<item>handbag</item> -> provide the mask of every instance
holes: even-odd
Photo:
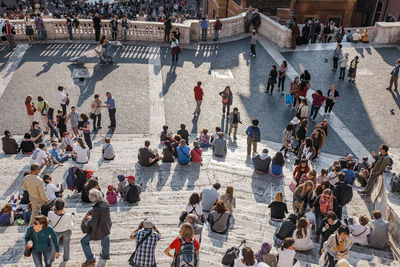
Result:
[[[24,256],[26,257],[30,257],[32,253],[33,249],[33,245],[32,247],[28,249],[25,247],[24,252]],[[33,227],[32,230],[29,236],[29,240],[32,240],[32,236],[34,229],[33,231]]]
[[[134,262],[133,261],[135,254],[137,250],[143,243],[152,233],[152,231],[151,231],[143,237],[137,245],[135,250],[131,255],[128,261],[129,265],[134,266]]]
[[[89,116],[91,118],[89,119],[94,119],[95,117],[95,113],[91,112]]]
[[[292,181],[291,182],[289,186],[289,190],[290,188],[291,192],[294,192],[297,186],[297,184],[294,180]]]
[[[222,102],[223,104],[227,104],[229,101],[229,99],[227,98],[222,98]]]
[[[68,106],[70,103],[70,99],[68,97],[65,102],[66,105]]]
[[[187,210],[183,211],[182,212],[179,218],[180,221],[183,222],[185,221],[186,217],[188,214],[186,211]],[[189,212],[189,214],[193,212],[194,210],[195,212],[195,207],[191,206],[194,208]]]

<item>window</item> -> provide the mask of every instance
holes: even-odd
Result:
[[[374,25],[376,21],[379,21],[380,19],[381,14],[383,5],[381,1],[379,1],[377,5],[376,11],[375,12],[374,19],[372,25]]]

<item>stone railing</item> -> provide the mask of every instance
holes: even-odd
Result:
[[[286,27],[280,24],[268,17],[262,14],[261,15],[261,25],[259,26],[258,33],[262,35],[277,45],[282,48],[291,48],[292,46],[292,37],[291,35],[292,31]]]

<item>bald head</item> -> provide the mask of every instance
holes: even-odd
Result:
[[[186,220],[188,223],[192,223],[191,224],[195,222],[196,218],[197,217],[193,214],[189,214],[186,216]]]

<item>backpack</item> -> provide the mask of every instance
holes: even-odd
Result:
[[[252,135],[252,141],[255,142],[260,142],[261,140],[259,128],[256,129],[258,130],[254,130],[253,128]]]
[[[47,115],[48,103],[47,105],[46,101],[44,101],[43,110],[42,108],[41,113],[44,117],[45,116]]]
[[[79,168],[76,167],[71,167],[70,169],[69,167],[68,174],[66,180],[67,188],[70,190],[75,190],[76,188],[76,187],[75,170]]]
[[[140,199],[140,198],[138,189],[136,185],[130,185],[130,187],[127,193],[126,197],[126,201],[129,203],[135,203],[141,200]]]
[[[353,194],[353,190],[351,186],[349,185],[347,185],[343,188],[345,189],[343,193],[342,191],[343,196],[342,197],[342,201],[340,202],[343,202],[338,204],[341,204],[343,206],[347,204],[352,200]]]
[[[179,250],[174,259],[174,267],[198,267],[196,251],[194,244],[194,242],[193,238],[188,244],[183,238],[180,238],[181,246]]]
[[[230,247],[232,248],[228,249],[222,258],[222,263],[223,265],[227,265],[233,267],[236,259],[239,257],[239,249],[236,247]]]
[[[391,188],[391,192],[394,193],[399,193],[400,191],[400,175],[397,175],[393,174],[393,175],[390,182]]]
[[[81,192],[83,187],[86,183],[88,179],[86,173],[79,168],[75,170],[76,191]]]

